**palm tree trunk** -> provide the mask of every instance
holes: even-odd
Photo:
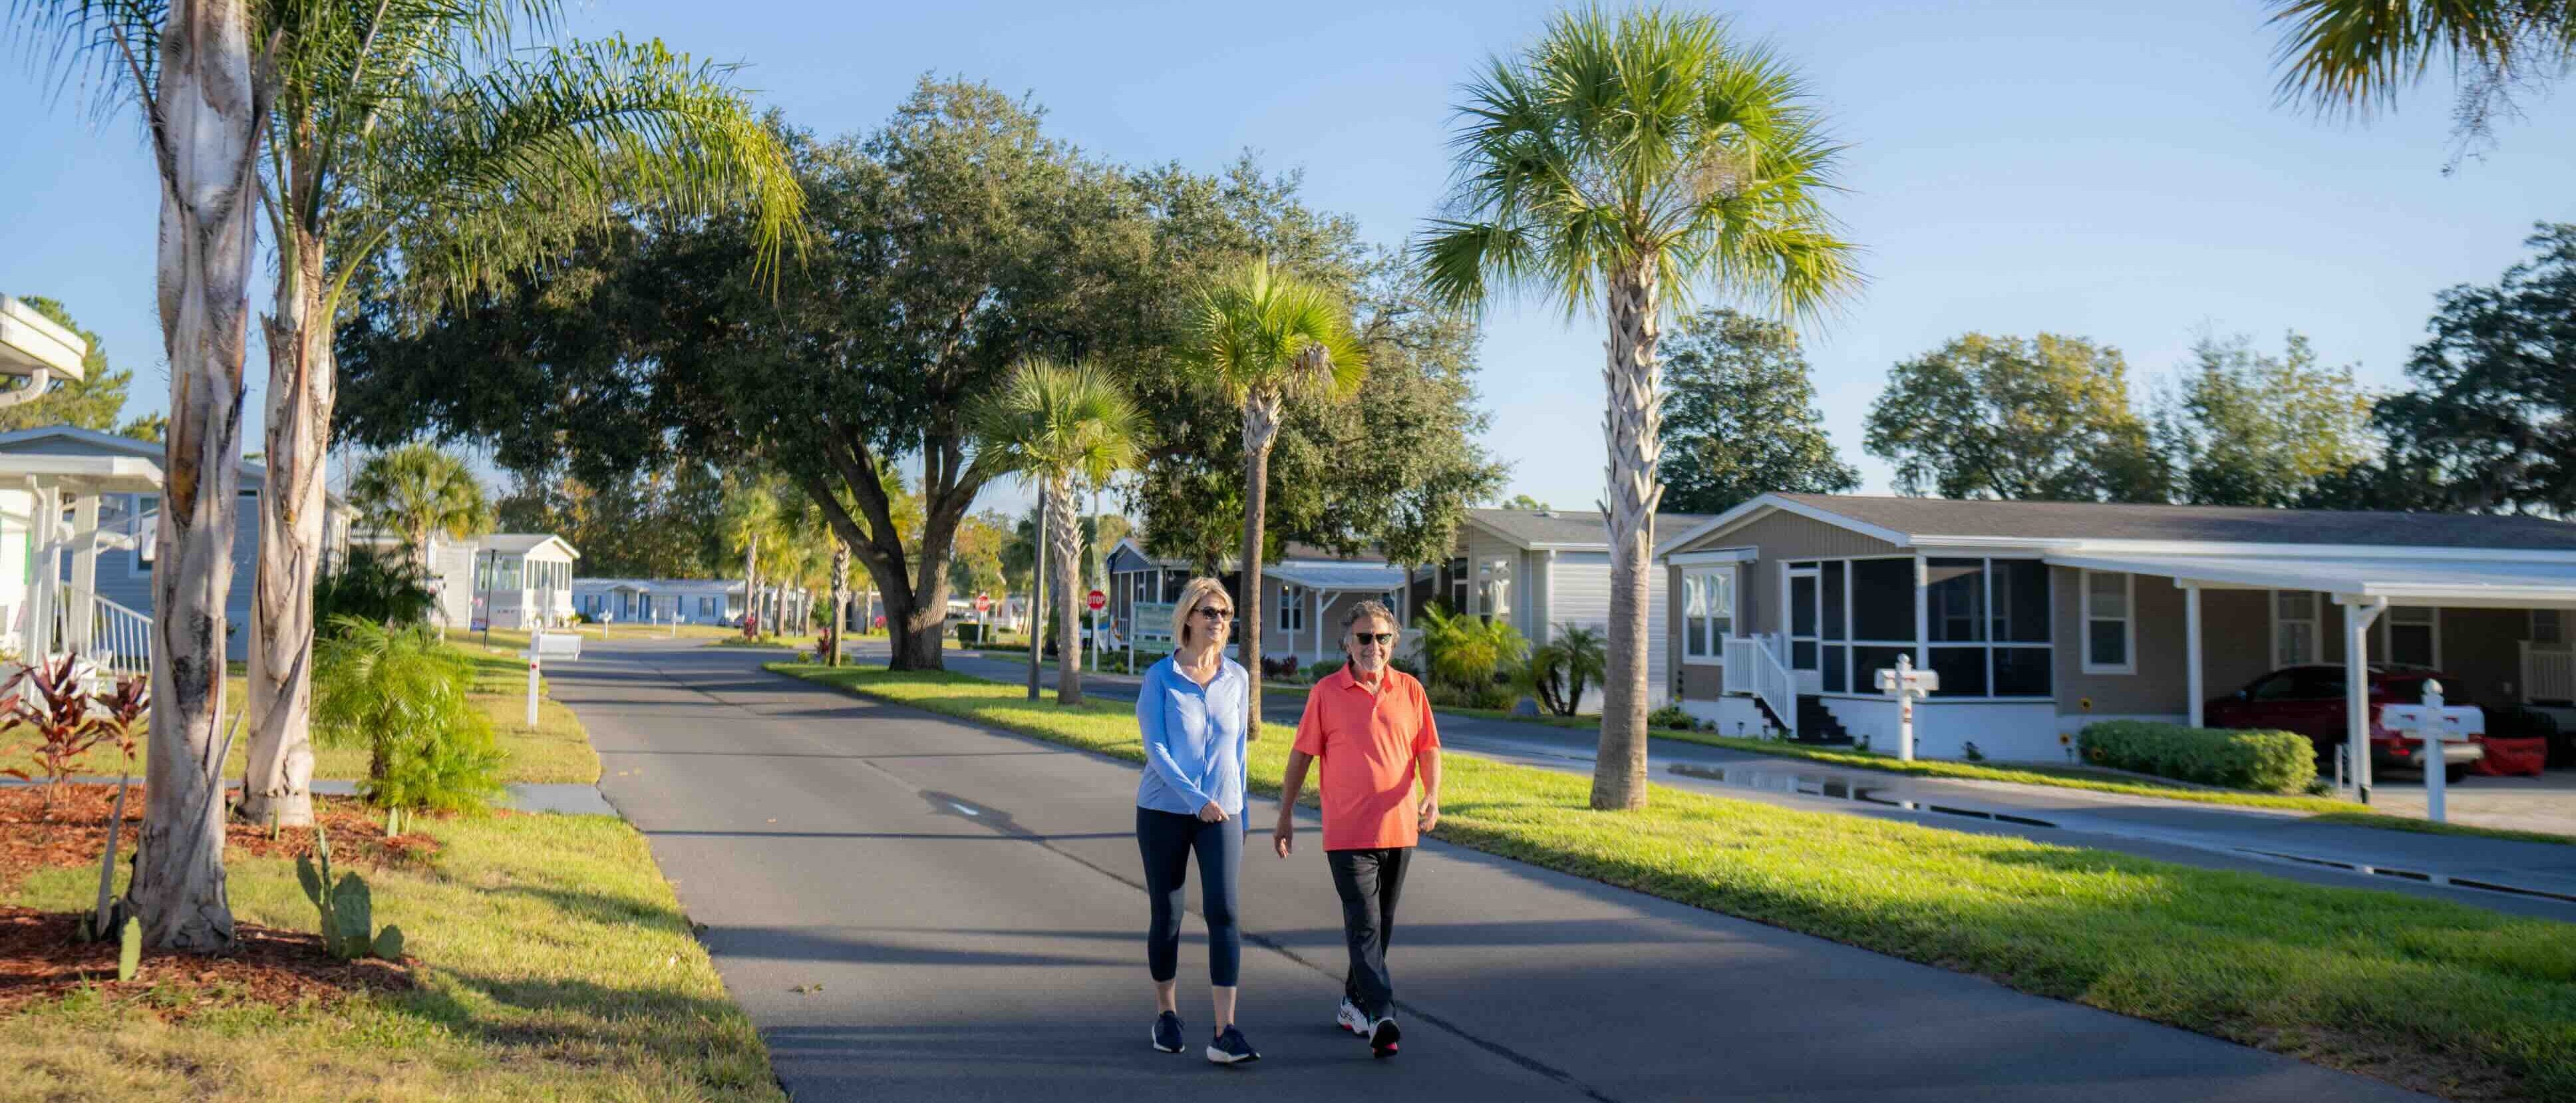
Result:
[[[309,788],[313,766],[310,728],[315,576],[324,551],[326,504],[324,477],[329,428],[336,389],[330,306],[322,301],[323,240],[297,227],[292,264],[280,264],[277,315],[265,321],[270,363],[265,438],[266,481],[259,494],[259,532],[248,678],[248,710],[252,720],[243,814],[252,822],[299,828],[313,823]]]
[[[1032,549],[1031,590],[1027,605],[1030,621],[1028,636],[1027,700],[1038,700],[1040,683],[1039,669],[1042,646],[1041,634],[1046,567],[1050,496],[1041,491],[1039,502],[1039,514],[1033,537],[1036,546]]]
[[[249,283],[253,263],[257,138],[268,109],[266,88],[254,77],[245,0],[173,0],[162,39],[162,64],[149,112],[154,150],[162,173],[156,289],[170,379],[163,510],[156,535],[155,608],[146,813],[130,890],[148,943],[167,950],[208,951],[229,947],[235,938],[223,867],[224,829],[217,725],[226,705],[226,605],[237,512]]]
[[[1239,590],[1236,600],[1237,626],[1240,630],[1239,661],[1248,673],[1246,738],[1258,738],[1261,713],[1263,609],[1262,586],[1268,460],[1279,422],[1282,401],[1278,396],[1256,394],[1245,403],[1244,446],[1246,457],[1246,498]]]
[[[1641,810],[1647,802],[1647,601],[1654,514],[1663,490],[1655,474],[1660,457],[1660,373],[1655,351],[1659,335],[1654,271],[1642,265],[1616,275],[1609,290],[1610,335],[1604,372],[1608,395],[1604,426],[1609,451],[1605,501],[1610,543],[1611,582],[1603,713],[1590,806],[1598,810]]]
[[[752,533],[747,541],[745,556],[745,590],[743,627],[745,637],[749,639],[757,636],[756,625],[759,619],[760,603],[760,594],[757,558],[759,538],[757,533]]]
[[[841,638],[847,624],[848,588],[847,584],[850,555],[847,546],[834,537],[830,583],[831,589],[831,611],[830,645],[826,664],[833,667],[841,665]]]
[[[1069,477],[1060,475],[1050,480],[1047,492],[1053,503],[1050,538],[1053,564],[1057,572],[1058,704],[1075,705],[1082,702],[1081,637],[1079,622],[1083,591],[1079,584],[1079,521],[1074,508]]]

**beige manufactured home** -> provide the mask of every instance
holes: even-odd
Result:
[[[2576,610],[2576,525],[2535,517],[1769,494],[1684,530],[1658,544],[1668,594],[1666,652],[1681,707],[1729,732],[1781,727],[1810,738],[1834,730],[1892,747],[1897,707],[1875,690],[1875,672],[1903,657],[1940,675],[1941,689],[1918,707],[1917,746],[1926,757],[1962,757],[1970,741],[1991,759],[2064,760],[2062,735],[2098,718],[2133,717],[2198,724],[2206,701],[2238,692],[2277,667],[2395,662],[2436,667],[2471,701],[2561,706],[2576,703],[2576,653],[2570,653],[2569,610]]]

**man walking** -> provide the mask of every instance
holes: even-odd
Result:
[[[1286,766],[1273,850],[1284,860],[1293,850],[1294,812],[1310,763],[1320,761],[1324,849],[1341,902],[1349,959],[1345,995],[1335,1016],[1342,1027],[1369,1039],[1375,1057],[1394,1055],[1400,1038],[1386,957],[1405,873],[1420,834],[1437,826],[1440,775],[1437,731],[1423,687],[1416,679],[1389,666],[1400,632],[1393,614],[1379,601],[1360,602],[1342,618],[1346,667],[1313,686]],[[1423,794],[1414,800],[1417,781]]]

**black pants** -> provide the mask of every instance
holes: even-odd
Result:
[[[1202,910],[1208,934],[1210,982],[1217,987],[1233,987],[1239,983],[1240,938],[1236,915],[1237,888],[1243,841],[1241,817],[1213,824],[1191,816],[1138,807],[1137,832],[1150,905],[1148,960],[1150,976],[1158,983],[1174,980],[1181,930],[1182,897],[1192,853],[1197,855],[1202,883]]]
[[[1394,1004],[1392,982],[1386,963],[1386,952],[1391,942],[1397,906],[1412,847],[1327,851],[1327,858],[1341,903],[1349,961],[1344,995],[1372,1020],[1392,1015]]]

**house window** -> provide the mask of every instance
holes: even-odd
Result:
[[[709,596],[701,596],[698,600],[698,617],[709,617],[714,615],[714,599]]]
[[[1302,588],[1282,582],[1279,588],[1279,605],[1276,630],[1283,632],[1296,632],[1304,630],[1304,606],[1302,600]]]
[[[2561,646],[2566,642],[2562,611],[2555,609],[2535,609],[2529,611],[2529,624],[2528,639],[2536,645]]]
[[[2380,619],[2384,626],[2383,651],[2388,661],[2394,664],[2433,667],[2440,666],[2439,629],[2439,611],[2436,607],[2413,606],[2391,606]]]
[[[138,576],[150,574],[157,556],[157,517],[160,501],[159,495],[141,494],[133,496],[133,521],[129,526],[136,545],[131,557],[131,574]],[[143,521],[147,517],[155,518],[149,523]]]
[[[1940,558],[1924,560],[1925,650],[1922,663],[1941,677],[1936,698],[2044,698],[2053,695],[2053,658],[2047,565],[2035,559]],[[1874,667],[1872,676],[1855,676],[1858,690],[1875,689]]]
[[[1467,560],[1461,557],[1451,559],[1446,567],[1447,579],[1448,606],[1453,614],[1468,611],[1468,592],[1469,586]]]
[[[2134,674],[2134,575],[2120,572],[2100,572],[2084,571],[2083,611],[2085,633],[2082,672],[2089,674]]]
[[[1685,570],[1683,582],[1685,659],[1694,662],[1717,662],[1723,659],[1725,639],[1732,634],[1735,584],[1735,569],[1731,567],[1704,567]]]
[[[2317,594],[2307,591],[2275,591],[2273,601],[2273,664],[2276,668],[2315,663],[2319,658]]]

